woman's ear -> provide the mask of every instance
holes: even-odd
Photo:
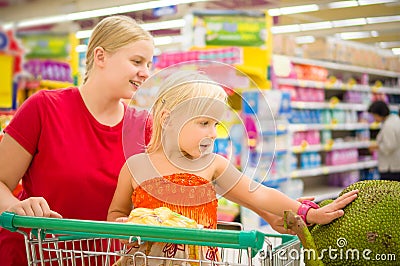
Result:
[[[95,48],[93,54],[94,52],[94,60],[95,64],[101,67],[103,67],[105,63],[105,51],[103,47],[98,46],[98,47]]]

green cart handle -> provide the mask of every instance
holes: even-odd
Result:
[[[141,240],[148,241],[208,246],[214,246],[239,249],[246,249],[250,248],[257,252],[262,249],[264,241],[265,235],[261,232],[255,230],[247,231],[223,230],[182,228],[121,223],[83,220],[21,216],[8,212],[3,212],[0,216],[0,226],[11,231],[16,231],[20,228],[43,229],[52,234],[67,234],[75,236],[90,237],[102,237],[119,239],[123,238],[128,239],[131,237],[140,237]]]

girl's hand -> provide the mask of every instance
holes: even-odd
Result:
[[[269,214],[263,216],[263,218],[267,220],[267,222],[271,225],[272,229],[273,229],[279,233],[284,234],[288,234],[295,235],[297,234],[293,231],[289,229],[286,229],[284,225],[284,218],[280,216],[272,214],[273,213],[267,213]],[[316,198],[314,197],[300,197],[295,200],[301,203],[305,200],[313,201]]]
[[[354,190],[344,194],[336,199],[331,203],[321,208],[317,209],[309,209],[308,213],[306,218],[308,223],[315,224],[327,224],[336,219],[344,215],[344,211],[342,209],[354,200],[357,196],[358,190]]]
[[[51,210],[46,200],[42,197],[33,197],[20,201],[14,205],[8,208],[6,211],[12,212],[19,215],[28,216],[44,217],[59,218],[63,218],[60,214],[56,212]]]

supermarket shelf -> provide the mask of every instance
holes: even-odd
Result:
[[[365,85],[356,84],[338,83],[332,83],[328,81],[324,82],[320,81],[306,80],[293,79],[287,78],[278,78],[278,83],[282,85],[289,85],[299,87],[308,87],[320,89],[342,90],[362,91],[366,92],[370,92],[372,89],[372,87]]]
[[[306,189],[303,193],[304,197],[315,197],[315,201],[318,202],[328,199],[333,199],[337,198],[340,193],[344,188],[339,187],[327,186],[318,186],[310,189]]]
[[[355,91],[368,92],[381,93],[396,94],[400,94],[400,87],[382,87],[363,85],[359,84],[341,83],[331,83],[330,81],[322,82],[324,81],[302,80],[287,78],[278,78],[278,83],[282,85],[288,85],[307,88],[308,87],[320,89],[333,90],[346,90]]]
[[[366,129],[370,128],[370,125],[366,123],[345,123],[341,124],[292,124],[288,125],[288,129],[293,132],[297,131],[316,130],[351,130]]]
[[[339,103],[319,102],[308,102],[299,101],[295,101],[291,102],[291,108],[302,109],[333,109],[350,110],[363,111],[367,110],[367,106],[363,104],[353,103]]]
[[[293,63],[311,65],[319,66],[334,70],[345,71],[350,72],[363,73],[380,76],[387,77],[397,78],[400,77],[400,73],[391,71],[375,69],[350,65],[331,62],[303,58],[293,57],[286,57]]]
[[[350,142],[338,142],[331,144],[327,144],[307,145],[293,146],[291,150],[294,153],[312,152],[319,151],[327,151],[345,149],[356,148],[358,149],[363,148],[367,148],[371,145],[372,141],[354,141]]]
[[[372,92],[377,93],[378,93],[395,94],[400,95],[400,87],[396,88],[384,87],[372,87],[371,90]]]
[[[369,160],[371,161],[366,161],[348,164],[342,165],[329,166],[325,166],[309,169],[305,169],[292,171],[291,175],[289,175],[293,178],[308,177],[314,176],[325,175],[333,173],[337,173],[349,171],[375,167],[377,166],[377,161],[375,160]]]

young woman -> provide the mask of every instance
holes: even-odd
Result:
[[[159,94],[152,108],[153,126],[153,131],[146,153],[134,155],[128,159],[122,168],[112,202],[109,209],[108,220],[115,221],[122,217],[127,217],[133,208],[143,207],[152,209],[164,206],[187,217],[191,218],[206,228],[216,228],[217,218],[217,194],[253,210],[262,216],[269,213],[282,217],[285,210],[292,210],[299,213],[307,223],[314,223],[325,224],[343,215],[342,208],[355,199],[358,191],[353,191],[343,195],[330,204],[321,208],[311,203],[301,203],[291,199],[277,190],[253,183],[251,179],[240,172],[225,158],[216,154],[212,153],[214,141],[217,136],[216,127],[226,108],[226,100],[227,96],[223,88],[211,81],[206,77],[196,72],[181,71],[173,74],[162,84]],[[164,247],[156,246],[157,251],[151,246],[147,246],[146,250],[151,250],[150,254],[164,252],[163,256],[172,257],[183,247],[177,247],[171,251],[171,247],[164,243]],[[210,249],[203,252],[205,259],[218,260],[218,251]],[[188,247],[186,253],[189,258],[195,258],[197,253],[193,254],[192,249]]]
[[[148,78],[153,56],[153,40],[151,35],[140,27],[133,19],[125,16],[112,16],[104,19],[95,27],[88,45],[84,83],[81,87],[39,92],[33,95],[20,107],[12,120],[5,130],[5,135],[0,144],[0,208],[0,212],[9,211],[22,215],[98,220],[106,220],[107,211],[117,184],[118,173],[125,161],[126,157],[143,151],[146,114],[128,107],[120,99],[131,99],[142,83]],[[4,229],[0,229],[0,261],[2,266],[27,265],[23,235],[17,233],[12,233]],[[124,133],[127,137],[124,141],[131,142],[129,151],[124,151],[122,136],[123,123],[130,123],[130,130]],[[22,178],[23,190],[17,198],[13,196],[12,192]]]

